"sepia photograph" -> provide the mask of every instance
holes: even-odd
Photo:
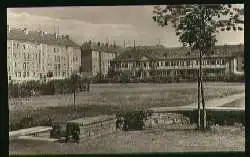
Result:
[[[133,153],[172,152],[206,152],[245,151],[245,84],[244,61],[244,4],[180,4],[178,5],[148,5],[126,6],[72,6],[48,7],[7,8],[7,61],[8,83],[9,133],[9,155],[76,154],[110,154]]]

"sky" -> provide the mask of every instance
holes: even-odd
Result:
[[[125,40],[126,47],[133,45],[133,40],[136,40],[136,45],[145,45],[162,44],[168,47],[176,47],[181,46],[175,34],[175,29],[169,26],[164,28],[158,26],[152,19],[153,6],[98,6],[94,7],[86,6],[82,7],[76,6],[78,7],[55,7],[33,8],[7,8],[7,22],[10,27],[21,28],[25,27],[32,30],[41,30],[53,33],[54,32],[59,30],[59,34],[70,35],[68,36],[80,45],[83,41],[90,40],[113,43],[115,40],[116,44],[123,45]],[[244,43],[244,31],[239,32],[222,32],[217,34],[218,44],[237,44]],[[237,7],[245,7],[242,5],[233,5]]]

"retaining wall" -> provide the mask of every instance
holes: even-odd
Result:
[[[182,125],[187,124],[192,124],[197,123],[198,115],[198,110],[195,108],[177,108],[167,107],[169,108],[164,108],[150,109],[152,113],[152,117],[151,115],[145,122],[145,128],[155,128],[160,127],[163,125],[169,125],[178,124]],[[232,125],[236,123],[241,123],[239,124],[245,125],[245,109],[241,108],[230,108],[218,107],[216,108],[208,108],[206,109],[207,115],[207,123],[213,125],[213,124],[217,124],[224,125],[224,124],[228,125]],[[201,113],[202,115],[202,110]]]

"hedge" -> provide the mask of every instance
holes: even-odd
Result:
[[[161,76],[156,76],[141,78],[132,77],[129,75],[124,76],[124,74],[121,76],[117,75],[108,77],[102,77],[101,81],[99,78],[100,78],[99,76],[94,78],[93,81],[95,83],[169,83],[188,82],[195,82],[197,81],[197,77],[190,77],[174,76],[176,77],[170,76],[163,77]],[[229,75],[224,75],[208,76],[204,75],[203,78],[204,81],[215,81],[234,82],[244,82],[245,78],[244,75],[236,75],[233,74]]]
[[[9,97],[27,97],[32,95],[32,90],[34,90],[41,95],[52,95],[57,94],[72,93],[74,88],[73,81],[72,79],[65,79],[63,80],[54,80],[46,82],[34,81],[30,81],[19,84],[10,83],[8,87],[9,93]],[[85,79],[80,79],[76,81],[76,91],[88,91],[89,89],[89,81]]]
[[[212,125],[216,124],[223,125],[234,125],[235,123],[239,123],[243,125],[245,125],[245,111],[237,110],[228,111],[214,110],[209,109],[206,111],[207,119],[207,124]],[[182,114],[190,119],[190,123],[197,123],[198,115],[198,111],[197,110],[193,111],[179,111],[174,113],[178,113]],[[201,111],[201,116],[203,113],[201,109]]]
[[[116,114],[117,120],[117,126],[119,126],[118,123],[122,123],[123,125],[121,129],[125,131],[134,130],[143,130],[145,125],[145,121],[150,118],[153,112],[151,111],[123,111],[125,112],[120,112]],[[228,111],[214,110],[208,109],[206,113],[207,113],[207,126],[218,124],[221,125],[235,125],[233,124],[238,123],[244,125],[245,125],[245,111],[237,111],[239,110]],[[188,117],[190,121],[191,124],[197,124],[198,114],[197,110],[191,111],[186,111],[182,110],[184,111],[172,111],[168,113],[172,113],[183,114],[184,117]],[[201,111],[201,116],[203,113],[201,109]]]

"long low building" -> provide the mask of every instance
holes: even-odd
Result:
[[[124,52],[111,62],[111,69],[114,74],[120,75],[125,72],[130,74],[129,76],[142,78],[155,76],[164,77],[183,77],[181,78],[189,77],[196,78],[198,73],[199,65],[199,53],[195,52],[191,52],[186,48],[165,48],[161,47],[157,49],[142,48],[131,48]],[[202,67],[205,75],[214,76],[232,74],[240,75],[244,75],[244,45],[227,45],[223,46],[219,46],[215,47],[214,51],[209,55],[203,56],[202,61]]]
[[[24,29],[10,28],[8,25],[7,34],[7,53],[8,75],[8,81],[18,82],[22,82],[32,80],[40,80],[59,79],[63,79],[69,77],[73,72],[78,71],[81,63],[81,53],[80,46],[74,42],[67,36],[56,34],[58,33],[51,34],[41,31],[31,31],[25,28]]]

